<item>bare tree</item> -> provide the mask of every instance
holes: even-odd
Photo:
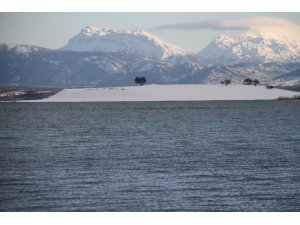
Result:
[[[227,79],[224,81],[226,86],[232,83],[230,79]]]
[[[226,79],[226,80],[220,82],[221,84],[225,84],[225,86],[226,86],[232,83],[230,79]]]

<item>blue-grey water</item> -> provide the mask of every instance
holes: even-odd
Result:
[[[0,211],[300,211],[300,101],[213,101],[211,102],[143,102],[121,103],[0,103]]]

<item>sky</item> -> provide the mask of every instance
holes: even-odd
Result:
[[[105,12],[94,13],[90,12],[80,13],[69,12],[65,13],[55,12],[57,13],[41,12],[16,12],[14,13],[0,12],[0,43],[10,43],[34,45],[52,49],[56,49],[66,45],[69,39],[80,32],[81,28],[89,25],[101,28],[104,27],[118,29],[132,29],[143,30],[153,34],[166,41],[189,51],[195,53],[206,47],[207,44],[220,34],[231,36],[236,36],[240,34],[242,30],[228,29],[208,29],[204,28],[200,29],[164,29],[163,26],[171,24],[194,23],[199,23],[212,20],[219,20],[244,17],[261,16],[276,17],[285,19],[300,26],[300,13],[289,13],[291,12],[275,13],[271,12],[265,13],[261,12],[249,13],[227,12],[223,13],[219,12],[215,13],[205,12],[200,12],[196,13],[188,12],[181,13],[167,12],[163,13],[159,12],[154,13],[146,12],[141,13],[139,12],[117,12],[113,13]],[[152,28],[162,27],[161,29],[154,29]]]

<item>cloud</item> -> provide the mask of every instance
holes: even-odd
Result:
[[[194,30],[208,29],[215,30],[243,30],[246,28],[243,26],[238,26],[237,24],[233,26],[233,24],[228,24],[229,20],[209,20],[211,21],[206,21],[191,23],[185,23],[171,24],[157,27],[151,28],[154,29],[158,30],[167,29],[175,29]]]
[[[259,28],[272,27],[283,27],[287,25],[289,26],[294,25],[298,26],[286,20],[281,18],[270,17],[258,16],[253,17],[249,17],[237,18],[217,20],[213,20],[191,23],[183,23],[171,24],[152,28],[157,30],[162,29],[185,29],[198,30],[202,29],[221,30],[250,30]]]
[[[255,16],[253,17],[247,17],[227,19],[217,20],[213,20],[191,23],[184,23],[172,24],[156,27],[152,29],[157,30],[169,29],[190,30],[201,30],[206,29],[219,31],[238,30],[245,31],[257,34],[265,34],[280,38],[287,38],[291,40],[295,40],[300,43],[300,26],[289,21],[281,18],[260,16]]]

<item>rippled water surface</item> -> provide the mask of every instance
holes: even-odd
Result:
[[[215,101],[213,102],[176,102],[88,103],[0,103],[0,211],[300,211],[300,101]]]

